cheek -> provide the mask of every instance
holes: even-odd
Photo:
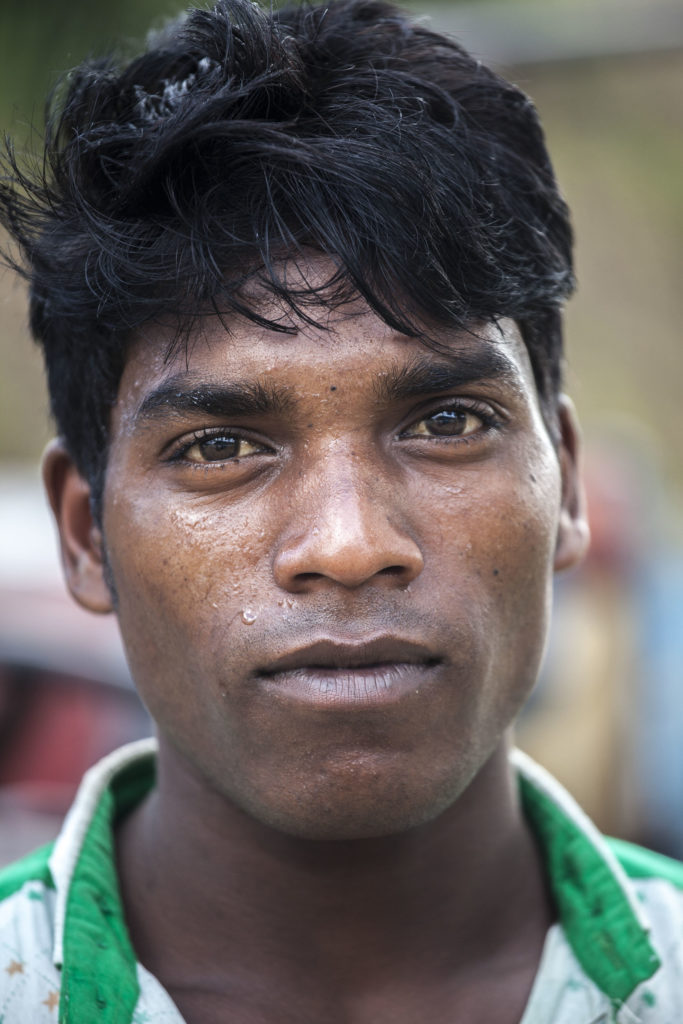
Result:
[[[113,572],[124,577],[127,583],[148,589],[157,585],[160,599],[174,603],[176,589],[206,599],[211,597],[212,588],[229,586],[236,591],[243,586],[247,571],[252,572],[261,558],[265,532],[253,507],[246,513],[233,505],[227,510],[221,502],[194,501],[165,494],[158,500],[153,496],[117,502],[116,515],[105,519],[105,531],[110,549],[116,553],[112,563]]]
[[[558,465],[552,450],[530,447],[497,472],[473,477],[454,493],[445,492],[441,504],[442,512],[431,528],[432,563],[444,606],[456,607],[474,624],[480,649],[489,663],[481,693],[485,706],[487,693],[503,707],[507,695],[512,703],[520,703],[534,684],[545,645],[552,593],[552,569],[557,530],[561,487]],[[425,511],[434,505],[434,494],[423,497]]]
[[[414,490],[420,505],[420,520],[427,525],[425,531],[436,564],[463,563],[469,576],[492,578],[500,586],[525,586],[547,578],[551,569],[558,521],[561,488],[559,470],[554,453],[541,444],[535,444],[513,454],[502,464],[485,472],[474,472],[462,475],[457,486],[436,480],[428,487]]]
[[[516,486],[503,487],[491,496],[491,506],[496,510],[490,521],[490,529],[480,553],[479,568],[488,593],[492,670],[490,674],[487,707],[498,701],[503,716],[514,717],[536,681],[545,648],[551,608],[554,552],[556,541],[560,495],[559,474],[553,457],[547,464],[535,465],[535,471],[516,476]],[[500,686],[501,677],[509,680],[507,690]]]
[[[159,677],[162,667],[169,685],[182,662],[185,674],[203,671],[199,663],[214,651],[213,636],[217,628],[223,633],[244,629],[258,612],[266,561],[263,548],[266,532],[253,509],[246,515],[231,506],[229,513],[216,503],[165,501],[146,496],[116,503],[115,514],[105,517],[105,533],[114,583],[119,594],[118,618],[134,677],[142,684],[150,677]]]

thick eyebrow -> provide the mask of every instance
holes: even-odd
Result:
[[[293,398],[289,389],[276,387],[268,381],[233,381],[228,384],[219,384],[198,381],[186,375],[179,375],[169,379],[148,393],[141,402],[134,416],[135,423],[144,423],[154,419],[179,417],[185,414],[200,412],[210,416],[223,418],[280,413],[287,411],[293,405]]]
[[[519,386],[519,373],[514,362],[493,346],[484,346],[476,351],[462,352],[449,359],[436,361],[432,358],[417,358],[406,366],[401,366],[381,377],[375,384],[378,401],[388,403],[458,389],[475,382],[486,381],[502,381]]]

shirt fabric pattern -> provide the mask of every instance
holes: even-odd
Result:
[[[57,841],[0,871],[0,1024],[184,1024],[182,1016],[159,981],[137,962],[124,921],[114,862],[113,823],[138,802],[154,783],[156,742],[147,739],[116,751],[87,772]],[[520,1024],[680,1024],[683,1019],[683,865],[626,843],[603,838],[563,788],[546,772],[518,750],[511,754],[526,817],[539,842],[560,920],[550,928],[529,1001]]]

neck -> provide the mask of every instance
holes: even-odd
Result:
[[[399,835],[351,841],[310,841],[289,836],[256,822],[192,774],[173,750],[161,742],[158,788],[119,829],[119,866],[125,909],[140,961],[161,978],[187,976],[201,963],[204,974],[212,956],[222,964],[248,962],[294,977],[314,963],[317,977],[348,991],[365,979],[370,961],[374,981],[423,964],[428,972],[486,964],[533,945],[536,956],[552,915],[535,846],[521,814],[515,782],[507,764],[507,746],[502,743],[455,804],[433,821]]]

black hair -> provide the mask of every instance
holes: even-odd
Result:
[[[52,411],[71,455],[99,500],[106,463],[109,418],[132,334],[146,323],[176,317],[178,339],[187,339],[197,317],[212,313],[291,331],[291,319],[264,320],[263,307],[248,299],[255,277],[297,318],[310,322],[314,303],[337,309],[357,293],[393,328],[429,342],[428,322],[462,328],[507,317],[516,319],[528,349],[541,401],[550,418],[562,379],[561,305],[573,288],[572,237],[567,208],[558,190],[536,111],[524,93],[483,66],[453,40],[433,32],[382,0],[340,0],[267,12],[247,0],[219,0],[211,10],[194,9],[149,40],[145,53],[121,65],[111,58],[88,62],[70,73],[48,108],[44,162],[36,174],[21,168],[9,148],[0,189],[0,217],[21,249],[22,259],[13,263],[30,281],[31,330],[44,349]],[[331,258],[334,271],[324,286],[306,287],[283,272],[283,257],[304,257],[312,249]]]

